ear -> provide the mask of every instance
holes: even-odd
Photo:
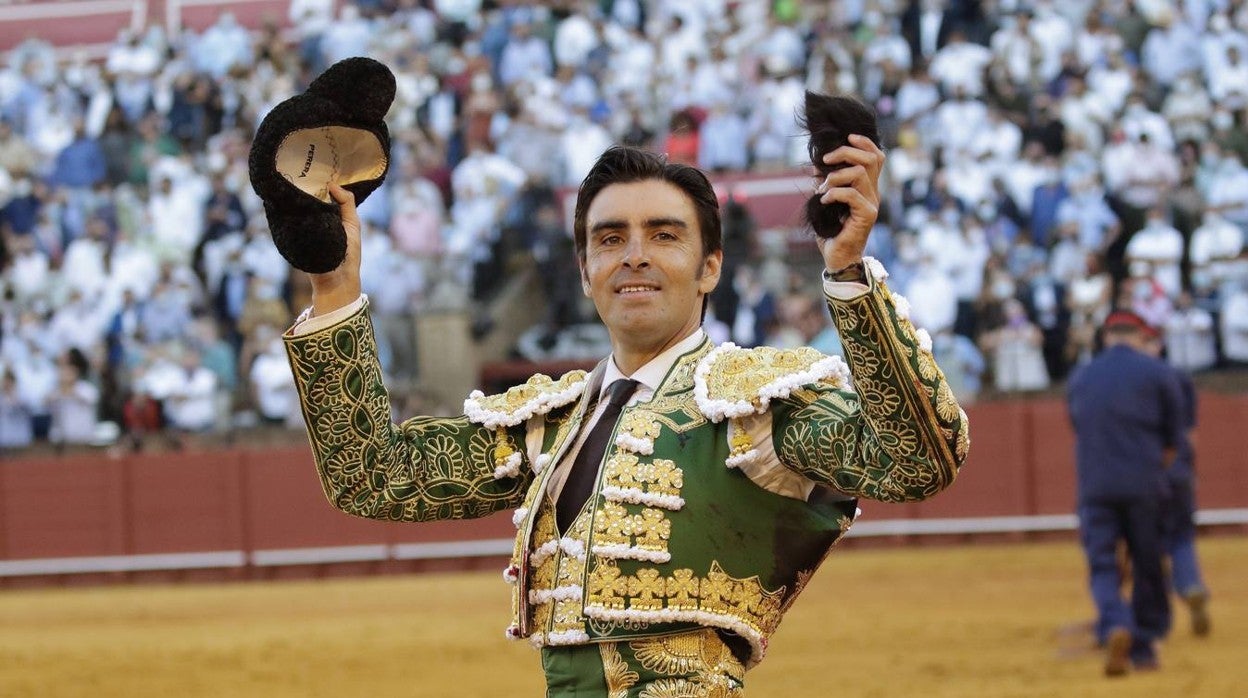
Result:
[[[583,293],[586,298],[591,298],[591,289],[586,269],[583,261],[578,261],[578,269],[579,269]]]
[[[699,289],[701,293],[708,294],[715,289],[719,281],[722,269],[723,251],[718,250],[708,255],[707,255],[704,261],[699,282]]]

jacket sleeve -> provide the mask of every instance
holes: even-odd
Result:
[[[383,382],[367,302],[356,312],[329,327],[304,335],[284,337],[317,469],[326,496],[335,507],[348,514],[372,519],[411,521],[474,518],[519,505],[532,476],[524,455],[524,425],[492,430],[473,423],[463,416],[452,418],[414,417],[398,425],[391,420],[391,403]]]
[[[853,391],[825,382],[805,386],[772,406],[773,445],[781,462],[794,471],[850,495],[888,502],[918,501],[931,496],[951,485],[969,450],[969,424],[931,353],[931,337],[911,324],[905,299],[888,291],[883,267],[873,260],[868,267],[868,291],[850,299],[827,298],[832,317],[843,340],[853,384]]]

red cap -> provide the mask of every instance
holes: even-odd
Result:
[[[1139,315],[1131,311],[1118,310],[1111,313],[1107,316],[1103,324],[1103,328],[1128,327],[1133,328],[1152,338],[1157,338],[1161,336],[1159,329],[1153,326],[1146,321]]]

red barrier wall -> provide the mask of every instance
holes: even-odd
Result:
[[[91,454],[3,462],[0,466],[0,561],[230,551],[252,552],[331,547],[510,538],[514,530],[506,513],[475,521],[401,525],[352,518],[335,511],[325,502],[306,446],[259,450],[239,449],[161,454],[140,454],[118,459]],[[864,521],[1072,514],[1074,495],[1073,435],[1060,399],[985,403],[970,406],[973,451],[953,488],[928,502],[902,505],[863,502]],[[1248,508],[1248,458],[1243,425],[1248,424],[1248,396],[1202,394],[1201,426],[1195,434],[1201,509]],[[256,576],[250,562],[244,562],[242,574]]]

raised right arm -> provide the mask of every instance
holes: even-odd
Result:
[[[352,193],[331,182],[328,190],[340,207],[347,248],[343,264],[328,273],[309,275],[313,290],[313,314],[321,328],[299,333],[299,325],[284,338],[318,472],[327,497],[335,507],[346,513],[367,518],[402,521],[422,521],[479,517],[520,505],[532,475],[524,463],[523,423],[505,431],[492,431],[463,418],[414,417],[397,426],[392,420],[390,399],[384,385],[366,298],[361,297],[360,264],[360,225]]]
[[[414,521],[472,518],[519,506],[532,476],[525,460],[523,423],[507,430],[500,450],[498,432],[470,422],[466,417],[447,418],[415,417],[396,425],[391,418],[391,404],[382,377],[366,299],[358,310],[331,326],[306,334],[285,336],[286,346],[319,476],[326,496],[337,509],[352,515],[381,520]]]

